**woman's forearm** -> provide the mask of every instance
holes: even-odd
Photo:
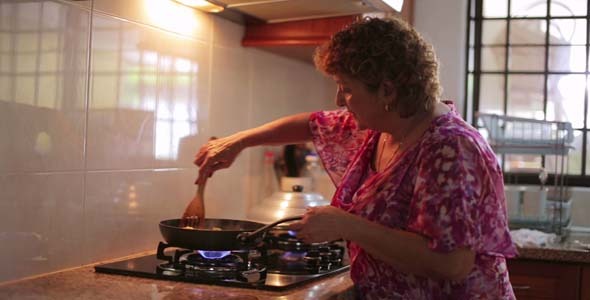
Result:
[[[354,215],[349,215],[341,228],[346,228],[347,232],[343,233],[345,239],[353,241],[374,257],[391,265],[400,271],[406,273],[414,274],[435,279],[452,280],[459,280],[465,277],[472,269],[475,255],[470,249],[459,249],[446,253],[435,252],[428,247],[428,240],[420,235],[406,231],[389,228]]]
[[[295,115],[284,117],[257,127],[236,133],[240,137],[240,141],[243,147],[249,147],[263,145],[292,144],[305,142],[310,140],[312,136],[309,127],[309,118],[312,113],[301,113]]]
[[[209,140],[206,144],[202,146],[196,154],[194,163],[199,167],[199,175],[196,181],[197,184],[204,184],[209,177],[218,170],[229,167],[234,161],[239,153],[245,148],[260,145],[290,144],[303,142],[311,139],[311,132],[308,125],[310,113],[303,113],[279,119],[255,128],[239,132],[230,136],[222,138]]]

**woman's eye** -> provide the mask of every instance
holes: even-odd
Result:
[[[342,87],[341,89],[340,87],[340,92],[342,93],[349,94],[351,93],[351,89],[350,88]]]

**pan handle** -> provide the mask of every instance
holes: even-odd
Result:
[[[246,232],[240,233],[237,237],[238,240],[243,243],[248,243],[253,240],[258,236],[263,234],[268,230],[273,227],[279,224],[292,221],[300,220],[304,217],[301,215],[299,216],[295,216],[284,218],[264,226],[252,232]]]

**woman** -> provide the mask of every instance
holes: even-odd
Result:
[[[346,239],[351,263],[351,275],[360,297],[368,299],[514,299],[508,276],[505,258],[517,254],[508,231],[502,174],[493,151],[477,131],[461,119],[451,103],[439,101],[438,65],[432,47],[425,42],[419,34],[402,21],[368,18],[354,23],[337,34],[315,53],[316,67],[334,78],[337,84],[336,104],[345,109],[294,115],[208,143],[199,150],[195,162],[200,168],[198,182],[202,182],[216,170],[230,166],[241,150],[254,145],[297,143],[312,140],[328,172],[338,187],[330,206],[309,208],[303,219],[291,226],[304,241],[312,242]]]

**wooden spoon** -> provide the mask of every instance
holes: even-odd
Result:
[[[198,184],[197,190],[193,198],[186,208],[181,219],[180,226],[183,227],[196,227],[203,228],[205,221],[204,192],[205,188],[206,180],[202,184]],[[213,136],[209,138],[209,141],[217,139],[217,137]]]
[[[186,207],[181,220],[180,225],[182,227],[191,227],[195,228],[204,226],[205,214],[204,198],[205,182],[198,184],[196,192],[193,198],[190,203]]]

